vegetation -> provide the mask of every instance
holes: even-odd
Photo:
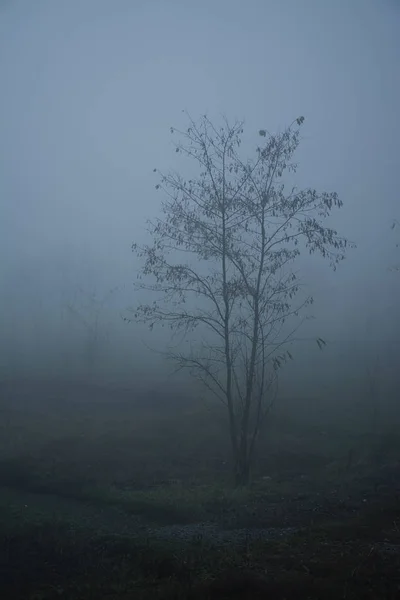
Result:
[[[391,228],[392,230],[398,227],[399,225],[399,221],[395,219],[392,224]],[[397,265],[393,265],[390,269],[390,270],[395,271],[400,271],[400,267],[397,263]],[[399,243],[396,243],[396,244],[397,249],[400,245]]]
[[[143,247],[133,243],[133,249],[143,261],[138,289],[153,292],[157,299],[152,303],[141,304],[134,311],[134,319],[149,324],[150,328],[157,324],[169,326],[174,334],[183,333],[182,340],[196,329],[201,327],[201,343],[192,342],[190,352],[170,348],[168,355],[181,368],[189,369],[227,408],[236,485],[248,485],[258,437],[275,398],[278,368],[292,355],[287,347],[301,323],[293,324],[293,319],[314,300],[307,295],[299,300],[300,283],[292,265],[304,250],[325,257],[333,268],[344,258],[348,242],[324,224],[332,209],[342,207],[342,202],[335,193],[319,193],[313,189],[286,189],[283,177],[296,171],[297,166],[292,160],[300,140],[300,127],[305,118],[299,117],[283,133],[272,135],[261,129],[259,135],[264,139],[253,160],[242,160],[239,150],[244,123],[229,124],[227,119],[219,130],[205,115],[197,124],[191,119],[186,133],[171,129],[173,135],[180,134],[182,141],[177,143],[176,151],[195,161],[201,169],[199,176],[188,180],[177,174],[161,175],[161,181],[156,187],[164,190],[166,197],[162,205],[163,217],[148,225],[152,243]],[[325,342],[318,338],[320,348]]]
[[[385,437],[378,448],[370,434],[368,414],[363,429],[359,421],[335,424],[330,414],[325,421],[317,420],[300,405],[275,411],[269,422],[268,435],[261,437],[252,486],[234,490],[229,484],[230,469],[221,411],[209,413],[188,400],[186,408],[166,396],[152,409],[140,397],[128,404],[122,391],[109,390],[108,401],[100,401],[98,388],[86,386],[87,401],[73,402],[80,389],[62,382],[51,386],[29,381],[29,398],[24,397],[23,385],[15,381],[1,388],[0,495],[0,597],[23,599],[163,599],[238,598],[355,599],[398,599],[400,563],[398,436]],[[262,528],[261,536],[251,536]]]

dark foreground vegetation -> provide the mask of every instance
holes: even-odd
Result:
[[[19,599],[179,599],[236,598],[301,599],[400,599],[400,446],[396,434],[371,434],[344,419],[313,418],[300,407],[276,411],[260,444],[260,456],[254,468],[252,485],[247,489],[233,489],[230,485],[229,447],[223,414],[178,397],[136,398],[132,391],[46,382],[5,382],[1,383],[0,503],[0,597]]]

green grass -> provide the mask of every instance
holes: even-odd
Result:
[[[391,554],[380,551],[384,542],[400,546],[400,504],[395,482],[375,484],[368,457],[370,440],[362,438],[362,448],[349,466],[347,451],[361,439],[347,430],[324,423],[310,425],[293,417],[276,421],[261,444],[251,488],[236,490],[230,484],[229,446],[223,414],[207,412],[193,406],[177,410],[170,406],[163,410],[114,407],[112,398],[109,405],[71,405],[61,402],[32,404],[22,410],[15,403],[3,404],[0,439],[0,597],[30,600],[149,599],[266,598],[275,600],[304,599],[390,600],[399,599],[400,552]],[[202,537],[184,544],[173,539],[164,541],[120,533],[126,520],[134,517],[156,526],[211,521],[223,527],[270,527],[294,524],[304,527],[300,532],[269,541],[245,541],[241,546],[229,545],[219,546]],[[384,449],[387,460],[399,455],[394,437]],[[376,440],[371,440],[371,453],[376,447]]]
[[[123,491],[113,488],[103,490],[99,489],[87,492],[86,497],[101,503],[108,503],[119,506],[128,512],[143,516],[160,524],[174,523],[178,524],[193,523],[211,520],[215,520],[220,523],[229,524],[229,515],[235,514],[241,509],[245,508],[254,496],[251,489],[235,489],[231,487],[216,484],[212,485],[186,485],[179,483],[154,489],[131,491]]]

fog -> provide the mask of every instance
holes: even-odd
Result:
[[[400,262],[400,227],[390,228],[400,217],[398,183],[399,168],[400,45],[398,39],[400,7],[396,0],[310,1],[186,1],[72,0],[68,2],[12,0],[0,2],[0,375],[82,378],[152,387],[181,384],[183,379],[169,377],[171,367],[149,348],[161,348],[169,342],[165,333],[122,321],[127,308],[137,302],[133,285],[139,265],[131,251],[131,242],[146,242],[146,220],[159,214],[161,198],[152,169],[185,171],[186,166],[174,152],[169,127],[185,128],[185,109],[196,119],[205,113],[218,124],[222,114],[245,121],[243,156],[250,156],[258,142],[258,129],[280,130],[302,114],[306,119],[297,158],[299,166],[295,185],[337,192],[345,204],[329,223],[357,245],[334,273],[321,261],[304,254],[297,266],[310,293],[314,293],[313,319],[304,325],[293,348],[295,360],[281,372],[281,388],[285,393],[316,398],[362,397],[366,370],[379,358],[383,389],[393,398],[398,392],[400,272],[392,268]],[[313,340],[318,335],[328,342],[322,353]],[[96,343],[92,355],[88,344]]]

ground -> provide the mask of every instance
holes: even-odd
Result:
[[[266,598],[277,599],[400,599],[400,492],[399,445],[394,437],[377,438],[336,424],[307,419],[292,412],[273,417],[261,443],[250,489],[234,490],[230,484],[229,444],[223,413],[172,395],[136,397],[132,390],[50,381],[4,381],[0,387],[0,523],[1,531],[0,594],[2,598],[46,600],[57,598],[76,600],[95,599]]]

